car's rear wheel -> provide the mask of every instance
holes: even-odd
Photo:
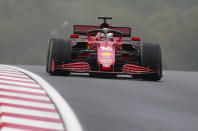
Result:
[[[151,80],[155,80],[156,81],[161,79],[162,75],[162,62],[161,53],[161,49],[159,44],[147,43],[143,43],[141,49],[141,66],[151,68],[149,69],[153,69],[157,72],[155,73],[143,75],[143,79]]]
[[[49,74],[54,75],[68,75],[70,74],[69,71],[62,70],[58,69],[56,69],[56,65],[60,64],[64,64],[72,62],[71,61],[71,46],[70,41],[66,41],[61,39],[51,39],[49,43],[48,51],[47,53],[47,57],[46,70]]]

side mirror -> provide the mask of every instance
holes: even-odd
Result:
[[[72,39],[78,39],[79,37],[79,35],[77,34],[71,34],[70,37]]]
[[[140,41],[141,40],[140,37],[132,37],[131,40],[134,41]]]

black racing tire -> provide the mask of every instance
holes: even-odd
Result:
[[[50,73],[49,72],[49,58],[50,50],[51,44],[50,46],[51,43],[49,41],[48,50],[47,48],[47,53],[46,66],[46,72]]]
[[[149,43],[143,43],[141,47],[141,66],[151,68],[149,69],[153,69],[157,72],[155,73],[143,75],[143,79],[146,80],[152,80],[157,81],[161,79],[162,75],[162,64],[161,49],[159,44]]]
[[[52,39],[49,41],[49,45],[47,54],[46,71],[51,75],[68,75],[71,73],[68,71],[57,69],[56,70],[55,65],[59,64],[63,64],[70,63],[71,61],[71,55],[72,49],[70,41],[66,41],[61,39]]]

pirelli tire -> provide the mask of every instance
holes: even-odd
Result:
[[[46,71],[51,75],[68,75],[71,73],[68,71],[57,69],[56,70],[56,65],[60,64],[64,64],[72,62],[71,61],[71,56],[72,48],[71,44],[69,40],[57,39],[52,39],[49,41],[49,45],[47,53],[47,54]]]
[[[161,79],[162,75],[162,62],[161,49],[159,44],[149,43],[143,43],[141,47],[141,66],[146,67],[147,67],[156,71],[156,73],[149,74],[143,75],[143,79],[150,80],[152,80],[157,81]]]

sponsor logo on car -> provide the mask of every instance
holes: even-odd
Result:
[[[112,54],[113,53],[107,52],[102,52],[102,56],[111,56]]]

